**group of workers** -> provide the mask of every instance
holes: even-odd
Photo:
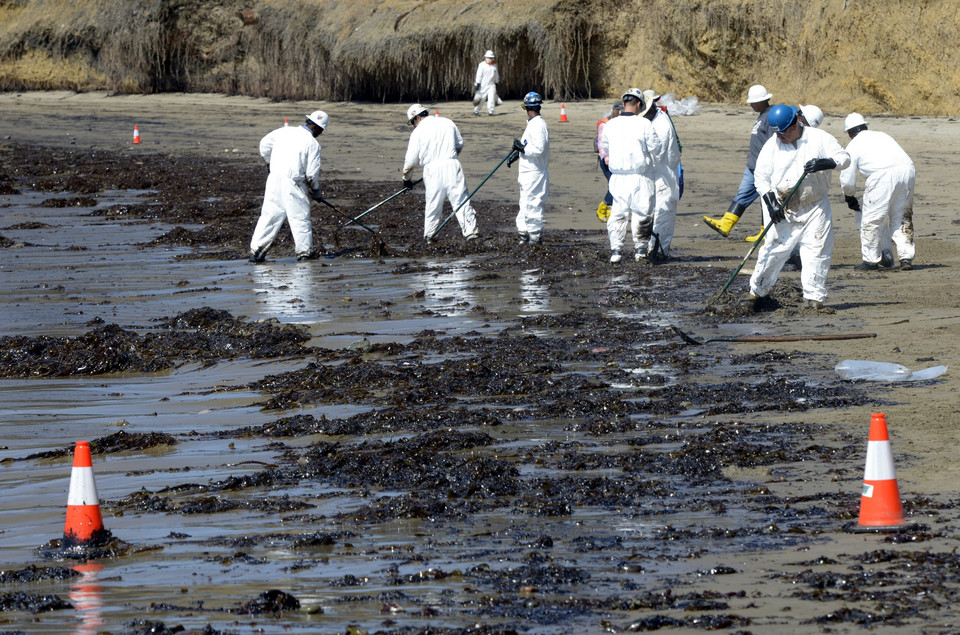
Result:
[[[828,195],[831,181],[830,170],[841,169],[839,180],[846,203],[855,213],[860,232],[862,262],[855,268],[869,271],[894,266],[894,246],[901,270],[912,270],[915,253],[913,222],[915,171],[912,161],[895,140],[885,133],[870,130],[863,116],[854,112],[845,117],[844,129],[850,140],[844,149],[833,136],[819,129],[824,114],[817,106],[770,105],[771,95],[761,84],[749,88],[747,102],[758,115],[752,130],[747,162],[738,192],[722,219],[702,217],[706,225],[726,237],[754,199],[760,198],[762,218],[767,230],[746,238],[752,243],[762,237],[749,293],[742,303],[755,309],[763,304],[787,262],[799,260],[803,296],[809,308],[822,308],[827,295],[826,281],[832,259],[833,239],[832,213]],[[855,198],[858,173],[865,177],[862,200]]]
[[[605,221],[611,250],[610,263],[621,262],[628,222],[633,240],[635,260],[649,259],[655,260],[668,258],[673,235],[680,192],[680,142],[667,110],[656,106],[660,96],[650,89],[643,91],[632,87],[624,93],[606,118],[598,123],[596,145],[600,164],[608,183],[607,193],[597,210],[598,218]]]
[[[448,200],[460,226],[462,235],[468,242],[478,238],[476,215],[470,203],[462,168],[458,158],[463,146],[463,139],[455,123],[438,115],[431,116],[428,109],[419,104],[413,104],[407,111],[408,123],[414,127],[409,140],[403,167],[403,188],[410,189],[414,186],[410,175],[416,167],[421,166],[425,191],[424,236],[428,243],[432,241],[441,227],[441,219],[444,199]],[[511,164],[519,159],[518,180],[520,186],[519,209],[515,222],[521,243],[541,244],[544,221],[544,206],[548,194],[550,145],[547,127],[541,115],[543,97],[535,92],[529,92],[521,102],[527,116],[527,123],[521,138],[514,140],[508,160]]]
[[[286,126],[268,133],[260,142],[260,153],[269,169],[262,208],[250,245],[250,262],[261,263],[287,218],[294,240],[297,260],[307,260],[319,256],[313,245],[309,211],[311,200],[323,200],[319,193],[320,147],[317,139],[328,127],[329,117],[322,111],[314,111],[299,128]],[[421,167],[425,192],[424,237],[428,243],[433,241],[445,222],[441,220],[445,200],[449,202],[466,241],[475,241],[479,236],[475,211],[470,203],[463,170],[458,158],[463,148],[463,138],[456,124],[450,119],[430,114],[429,109],[419,104],[413,104],[406,110],[407,123],[412,126],[402,172],[402,188],[407,191],[415,186],[410,174],[417,167]],[[514,139],[508,165],[518,161],[519,203],[516,225],[520,244],[541,244],[544,224],[544,206],[548,195],[550,146],[548,129],[541,115],[543,99],[538,92],[529,92],[521,102],[528,119],[521,139]],[[492,114],[500,100],[496,93],[498,78],[493,51],[487,51],[476,75],[477,115],[480,95],[487,99],[488,112]]]
[[[787,261],[799,261],[804,298],[810,308],[823,308],[833,246],[833,225],[828,195],[832,170],[841,169],[840,184],[848,206],[855,211],[861,235],[862,270],[892,267],[895,245],[901,270],[911,270],[915,253],[912,218],[915,173],[912,161],[888,134],[870,130],[862,115],[850,113],[843,127],[851,140],[844,149],[833,136],[818,128],[824,116],[817,106],[770,105],[772,95],[761,85],[751,87],[746,101],[758,115],[752,130],[747,162],[737,194],[721,219],[702,217],[706,225],[726,237],[753,201],[760,198],[764,229],[747,241],[763,238],[744,304],[757,309],[769,295]],[[668,258],[682,189],[681,145],[675,128],[656,91],[631,88],[624,92],[608,116],[598,123],[595,147],[609,188],[596,213],[606,224],[612,264],[621,261],[629,225],[636,260]],[[315,258],[309,212],[311,198],[319,201],[320,137],[330,120],[324,111],[314,111],[300,127],[282,127],[263,137],[259,150],[269,169],[262,210],[250,246],[250,262],[261,262],[286,218],[290,224],[298,260]],[[464,141],[455,123],[416,103],[407,109],[406,120],[413,127],[403,163],[403,190],[413,189],[412,171],[420,166],[425,190],[424,238],[431,243],[446,221],[441,222],[444,200],[449,201],[466,242],[479,238],[476,213],[470,203],[459,155]],[[521,100],[528,119],[522,137],[513,141],[508,166],[518,160],[519,204],[516,225],[520,244],[542,244],[544,208],[549,189],[550,136],[541,114],[543,96],[531,91]],[[490,114],[499,102],[496,92],[497,75],[492,51],[488,51],[477,73],[476,92],[484,97]],[[857,173],[865,175],[862,203],[856,196]]]

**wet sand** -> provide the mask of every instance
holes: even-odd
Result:
[[[472,439],[475,454],[519,466],[521,483],[567,483],[572,490],[624,468],[606,457],[675,449],[684,457],[700,450],[696,434],[728,449],[742,429],[742,452],[706,469],[702,454],[661,493],[631,501],[629,490],[610,496],[551,492],[537,508],[526,493],[511,512],[482,510],[491,496],[451,493],[449,511],[468,501],[474,510],[403,517],[387,500],[413,501],[400,482],[303,481],[283,493],[314,505],[308,519],[275,512],[169,515],[133,508],[107,518],[108,529],[129,542],[165,545],[164,553],[103,562],[97,608],[78,614],[115,632],[154,601],[175,605],[150,617],[171,625],[248,629],[219,614],[194,614],[191,601],[226,607],[243,604],[269,588],[283,588],[326,614],[283,618],[304,632],[342,632],[349,622],[367,629],[458,627],[474,622],[555,632],[600,630],[601,625],[693,628],[691,611],[724,629],[765,630],[780,628],[898,629],[952,622],[951,610],[923,603],[918,614],[879,605],[871,597],[886,575],[898,582],[889,604],[904,603],[922,588],[901,569],[909,554],[933,554],[915,562],[935,597],[950,598],[957,584],[943,568],[956,536],[952,497],[956,381],[950,375],[917,384],[845,384],[833,377],[832,366],[847,358],[897,362],[914,369],[953,362],[957,321],[953,275],[958,233],[952,206],[955,122],[943,119],[875,118],[870,124],[895,136],[917,163],[917,261],[913,272],[856,273],[860,245],[837,187],[833,197],[837,240],[827,304],[836,314],[791,309],[743,317],[696,313],[747,251],[741,237],[758,229],[753,208],[730,240],[706,233],[699,215],[722,213],[740,178],[749,111],[706,105],[699,116],[677,117],[687,183],[678,221],[674,262],[651,271],[633,263],[611,270],[594,210],[604,187],[588,140],[607,103],[566,103],[570,123],[557,123],[559,104],[545,110],[553,144],[547,244],[533,256],[514,247],[507,222],[517,187],[514,173],[501,168],[475,197],[487,245],[471,253],[449,238],[447,250],[418,251],[414,245],[419,198],[403,203],[411,221],[377,228],[396,255],[379,262],[358,252],[298,265],[281,249],[267,266],[254,267],[239,259],[243,242],[226,241],[235,258],[194,260],[186,246],[133,247],[170,232],[173,222],[73,219],[67,210],[32,207],[49,192],[4,208],[0,234],[29,242],[43,235],[51,248],[3,249],[3,335],[77,335],[94,316],[135,328],[193,307],[215,306],[249,318],[304,324],[315,337],[311,344],[337,351],[365,336],[372,345],[411,345],[406,354],[376,350],[367,359],[341,353],[329,357],[372,373],[382,364],[419,364],[484,354],[463,341],[446,348],[424,333],[491,341],[524,317],[530,333],[564,342],[551,354],[532,345],[526,355],[548,368],[551,363],[607,382],[619,400],[642,401],[651,381],[671,384],[685,375],[704,391],[681,399],[665,391],[669,412],[575,413],[544,419],[544,397],[507,400],[482,381],[453,391],[473,409],[516,413],[467,425],[497,440]],[[296,414],[342,420],[385,404],[371,395],[290,403],[288,411],[262,411],[263,394],[245,384],[302,368],[303,362],[288,360],[181,367],[164,375],[1,381],[7,431],[2,458],[17,458],[125,429],[182,435],[177,447],[95,459],[101,498],[120,511],[132,492],[256,473],[282,460],[283,450],[263,436],[190,437],[260,425]],[[130,97],[44,93],[0,96],[0,139],[137,157],[136,153],[229,158],[243,179],[257,172],[256,143],[272,126],[321,106],[332,115],[323,144],[325,171],[334,180],[366,179],[388,194],[396,184],[409,130],[400,105],[270,103],[262,100],[189,95]],[[69,461],[18,461],[1,467],[9,490],[0,545],[6,569],[36,562],[32,548],[60,533]],[[908,518],[928,525],[906,545],[840,531],[857,511],[870,412],[886,412]],[[523,129],[523,112],[512,103],[493,117],[472,118],[469,103],[435,104],[462,127],[468,185],[479,183]],[[684,346],[665,328],[670,322],[699,337],[747,334],[877,332],[876,340]],[[333,543],[305,557],[283,539],[242,545],[223,536],[329,533]],[[437,443],[426,429],[399,422],[375,431],[368,441]],[[756,385],[769,373],[798,398],[790,408],[779,386],[767,388],[776,403],[746,402],[743,384]],[[316,442],[353,443],[359,436],[331,434],[332,423],[322,433],[282,439],[299,452]],[[69,610],[46,613],[30,632],[59,632],[78,616]],[[27,591],[83,596],[77,583],[27,587]],[[782,460],[746,458],[773,442],[786,444]],[[346,210],[363,211],[344,186],[333,200]],[[6,230],[28,220],[44,220],[54,230]],[[639,471],[631,489],[660,479],[655,471]],[[125,191],[97,200],[112,205],[144,193]],[[843,112],[823,124],[839,138]],[[477,472],[479,491],[502,480]],[[204,578],[180,591],[185,570]],[[144,143],[131,146],[132,124],[137,124]],[[308,377],[290,375],[290,386],[309,385]],[[248,204],[259,184],[236,196]],[[485,207],[498,224],[484,228]],[[34,618],[12,612],[13,625]],[[398,517],[376,522],[376,510]],[[400,444],[382,456],[409,452]],[[156,583],[136,589],[146,575]],[[71,240],[89,248],[71,252]]]

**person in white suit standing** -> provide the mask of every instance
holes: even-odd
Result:
[[[488,115],[493,115],[496,106],[500,101],[497,95],[496,88],[500,80],[493,50],[487,50],[484,55],[484,59],[478,66],[474,83],[475,92],[473,102],[475,107],[473,112],[474,116],[480,116],[480,106],[485,99],[487,102],[487,109]]]
[[[542,97],[536,92],[528,92],[523,99],[522,105],[528,117],[526,127],[521,139],[514,141],[513,149],[519,156],[518,180],[520,187],[519,211],[515,220],[521,243],[541,244],[544,224],[544,205],[549,191],[549,176],[548,167],[550,155],[550,146],[547,126],[541,115]]]
[[[318,110],[306,116],[305,123],[299,127],[287,126],[275,129],[262,138],[259,147],[260,154],[270,167],[266,184],[261,212],[250,245],[250,262],[261,263],[280,230],[285,219],[290,226],[298,261],[315,258],[318,253],[313,249],[310,213],[311,193],[319,190],[319,173],[321,166],[321,148],[316,138],[328,127],[329,117],[325,112]]]
[[[613,206],[607,222],[607,230],[611,251],[610,262],[615,264],[621,261],[627,226],[631,226],[637,260],[647,256],[649,240],[652,236],[655,204],[654,157],[661,152],[661,144],[652,123],[639,114],[646,110],[646,105],[642,92],[636,88],[631,88],[622,95],[623,114],[605,124],[601,137],[601,148],[611,173],[609,190],[613,197]]]

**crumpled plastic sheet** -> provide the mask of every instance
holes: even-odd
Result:
[[[678,101],[673,93],[668,93],[661,96],[658,102],[661,105],[666,107],[668,112],[671,116],[682,115],[699,115],[701,111],[701,107],[698,102],[698,98],[693,96],[684,98]]]
[[[947,366],[941,365],[931,367],[918,371],[914,371],[904,366],[894,363],[859,360],[843,360],[836,365],[835,371],[840,378],[846,380],[864,380],[894,382],[927,380],[935,378],[947,373]]]

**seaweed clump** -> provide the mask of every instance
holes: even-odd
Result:
[[[275,358],[306,355],[308,350],[303,344],[311,338],[305,328],[268,321],[249,322],[234,317],[227,312],[205,307],[160,320],[159,330],[141,334],[114,324],[99,326],[78,337],[36,337],[10,336],[0,337],[0,376],[10,378],[94,375],[117,372],[156,372],[170,369],[181,363],[196,362],[209,365],[221,360],[243,357],[260,358]]]

